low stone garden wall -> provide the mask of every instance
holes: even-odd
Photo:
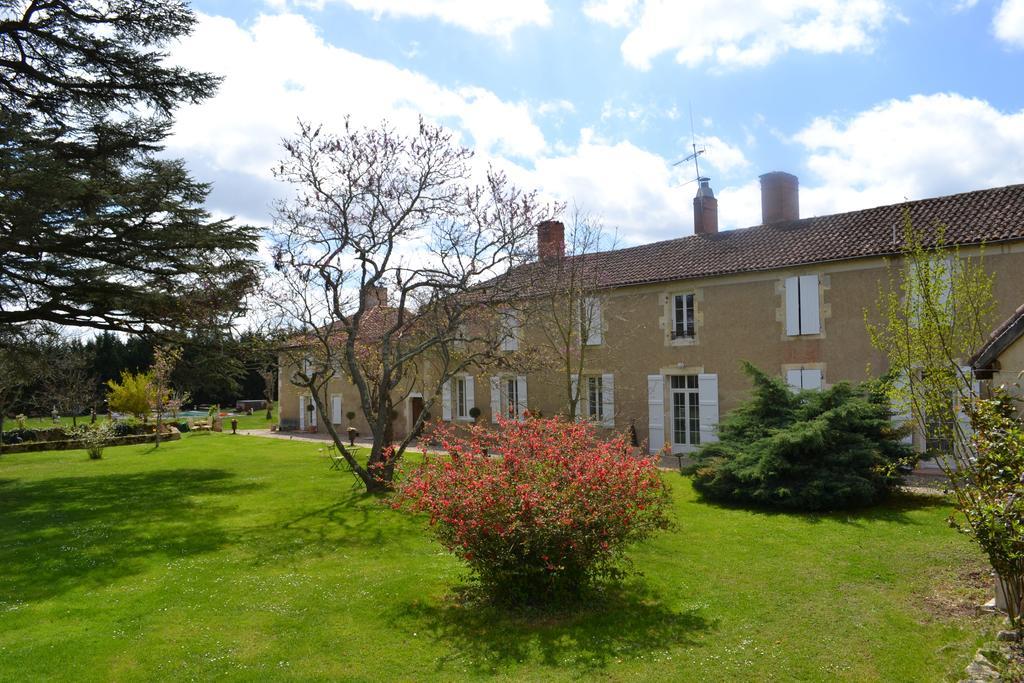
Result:
[[[46,441],[27,441],[20,443],[0,446],[0,454],[7,454],[56,450],[85,449],[82,441],[78,439],[70,439],[68,440]],[[112,437],[106,446],[110,447],[151,443],[156,442],[156,433]],[[181,433],[174,427],[168,427],[169,431],[163,434],[161,441],[175,441],[181,439]]]

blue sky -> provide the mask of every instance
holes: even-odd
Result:
[[[758,174],[782,169],[800,176],[802,214],[821,214],[1024,181],[1024,0],[931,1],[897,5],[886,0],[777,0],[771,3],[730,0],[704,5],[636,0],[477,2],[462,0],[269,0],[265,3],[205,0],[192,3],[202,19],[195,35],[175,49],[175,60],[225,75],[225,84],[214,100],[181,111],[170,151],[187,158],[196,176],[216,184],[210,203],[216,211],[266,225],[271,200],[287,192],[268,173],[297,117],[334,125],[346,114],[365,124],[386,117],[401,128],[421,113],[452,128],[486,161],[502,167],[519,183],[597,214],[629,244],[692,233],[693,165],[671,166],[689,152],[691,106],[697,143],[708,148],[703,168],[718,196],[723,230],[759,223]]]

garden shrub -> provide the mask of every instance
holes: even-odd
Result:
[[[112,425],[108,422],[101,422],[94,425],[82,426],[77,435],[91,460],[101,460],[104,449],[109,443],[115,432],[116,425]]]
[[[880,501],[899,484],[898,466],[913,459],[912,449],[900,443],[902,434],[891,426],[891,410],[881,380],[854,385],[844,382],[825,390],[794,393],[781,379],[769,376],[749,363],[743,364],[754,385],[751,398],[725,417],[719,427],[719,441],[706,444],[695,454],[695,462],[689,469],[696,490],[711,500],[765,505],[797,510],[823,510],[866,506]]]
[[[1015,400],[1002,388],[997,388],[990,399],[975,399],[968,410],[973,431],[971,438],[974,454],[970,470],[955,470],[950,473],[952,484],[970,491],[971,505],[960,506],[959,514],[949,519],[953,526],[974,539],[988,557],[1006,597],[1008,616],[1011,624],[1020,629],[1024,618],[1024,506],[1024,423],[1016,410]]]
[[[428,512],[433,533],[447,549],[462,557],[489,596],[500,601],[521,604],[549,603],[579,596],[581,591],[599,580],[620,578],[626,568],[625,547],[668,526],[669,493],[656,467],[657,458],[634,455],[623,434],[608,441],[598,440],[593,425],[554,419],[533,419],[522,422],[501,420],[496,432],[477,425],[460,432],[450,425],[440,425],[432,435],[451,456],[430,456],[400,484],[394,506]]]
[[[122,437],[141,434],[144,432],[145,428],[143,424],[137,420],[129,418],[130,419],[120,420],[113,422],[113,436],[118,437]]]

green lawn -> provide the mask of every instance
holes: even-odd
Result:
[[[678,527],[635,549],[633,555],[642,574],[622,591],[572,616],[534,618],[460,606],[451,596],[463,578],[462,568],[423,531],[423,520],[390,510],[353,489],[350,474],[329,471],[311,443],[206,433],[163,445],[155,453],[150,445],[109,448],[102,461],[88,461],[81,450],[0,456],[0,680],[288,679],[425,680],[495,677],[508,680],[554,680],[593,676],[605,680],[765,680],[930,681],[956,678],[996,619],[971,616],[972,596],[959,580],[982,566],[967,541],[946,526],[947,506],[910,498],[870,512],[821,516],[762,513],[698,503],[687,480],[670,472]]]

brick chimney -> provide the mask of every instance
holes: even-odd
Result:
[[[709,178],[699,178],[699,188],[693,201],[694,213],[694,231],[696,235],[716,234],[718,230],[718,222],[717,201],[709,184]]]
[[[387,306],[388,302],[388,288],[385,286],[375,286],[365,289],[362,294],[364,310]]]
[[[537,245],[538,259],[545,260],[564,257],[565,253],[564,230],[564,224],[559,221],[550,220],[539,223],[537,227]]]
[[[760,176],[762,212],[762,224],[766,224],[799,219],[799,182],[797,176],[784,172],[770,172]]]

